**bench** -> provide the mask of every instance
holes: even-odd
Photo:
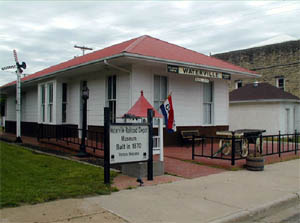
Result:
[[[197,130],[182,130],[181,133],[182,147],[185,143],[188,146],[189,143],[192,143],[192,139],[194,135],[196,137],[200,136],[199,131]],[[198,142],[200,144],[201,141],[203,141],[203,138],[195,138],[195,142]]]

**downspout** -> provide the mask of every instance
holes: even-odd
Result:
[[[110,66],[111,67],[119,70],[127,73],[131,73],[132,72],[128,70],[117,66],[109,63],[108,62],[105,58],[104,63],[104,64]]]

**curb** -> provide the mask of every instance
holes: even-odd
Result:
[[[261,205],[257,207],[239,211],[239,212],[233,214],[228,216],[223,217],[219,219],[211,221],[208,222],[210,223],[231,223],[244,221],[249,220],[251,220],[252,217],[262,215],[267,213],[270,209],[279,208],[283,206],[291,203],[295,203],[300,201],[300,192],[295,192],[297,193],[290,194],[280,199]]]

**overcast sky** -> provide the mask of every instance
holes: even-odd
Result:
[[[45,68],[81,55],[81,50],[73,48],[74,44],[87,46],[96,50],[146,34],[205,54],[223,52],[245,48],[257,43],[278,36],[287,35],[300,40],[300,1],[157,1],[31,1],[0,1],[0,67],[14,65],[13,49],[17,50],[19,60],[26,62],[28,67],[24,72],[30,74]],[[10,72],[0,70],[0,86],[17,78],[11,69]]]

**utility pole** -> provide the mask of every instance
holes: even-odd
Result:
[[[82,55],[86,54],[85,53],[85,50],[93,50],[93,49],[88,47],[82,46],[80,46],[74,45],[74,48],[77,48],[82,50]]]

